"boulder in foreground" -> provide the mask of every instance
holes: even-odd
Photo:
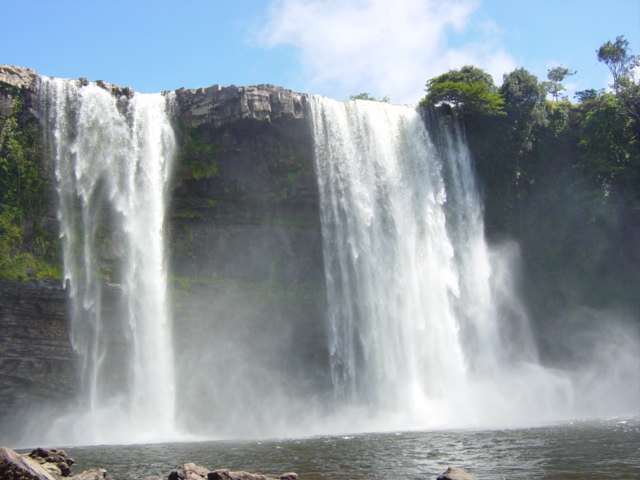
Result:
[[[69,457],[65,451],[57,448],[48,448],[38,447],[29,454],[29,457],[35,460],[52,473],[66,477],[70,475],[71,471],[71,466],[75,463],[73,459]]]
[[[35,460],[27,456],[23,456],[8,448],[4,447],[0,447],[0,479],[5,480],[57,480],[56,476],[51,473]]]
[[[275,479],[261,475],[253,474],[244,471],[232,472],[225,469],[217,470],[208,473],[207,480],[298,480],[298,474],[290,472],[279,476]]]
[[[454,467],[450,467],[438,477],[437,480],[478,480],[476,477],[461,469]]]
[[[275,478],[269,477],[262,475],[239,471],[233,472],[227,469],[211,470],[197,465],[193,463],[188,463],[182,465],[170,473],[169,480],[298,480],[298,474],[290,472],[285,473]]]

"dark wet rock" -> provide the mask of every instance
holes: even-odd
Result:
[[[49,471],[41,464],[28,456],[21,455],[14,451],[5,447],[0,447],[0,479],[5,480],[58,480],[60,477]]]
[[[437,480],[478,480],[476,477],[461,469],[454,467],[450,467],[438,477]]]
[[[70,475],[71,471],[71,466],[76,462],[71,458],[70,458],[64,450],[53,448],[46,448],[40,447],[33,450],[28,456],[33,459],[53,472],[65,477]],[[54,466],[55,470],[49,468],[49,466]]]
[[[13,428],[11,410],[46,401],[63,401],[74,393],[75,385],[75,376],[73,372],[74,353],[70,344],[68,328],[66,295],[60,281],[32,280],[28,282],[0,282],[0,365],[0,432],[8,432]]]

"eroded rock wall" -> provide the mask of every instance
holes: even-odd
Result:
[[[75,358],[69,344],[68,323],[65,292],[58,281],[32,281],[23,283],[0,282],[0,412],[6,412],[29,403],[51,399],[59,400],[73,395],[75,387],[74,382],[73,366]]]
[[[264,85],[256,87],[229,87],[177,92],[176,130],[178,134],[179,150],[170,217],[171,232],[169,246],[174,286],[175,324],[181,333],[176,339],[178,371],[191,371],[192,375],[179,377],[179,390],[192,392],[180,401],[193,418],[206,418],[213,426],[228,423],[226,418],[215,418],[218,414],[230,416],[229,402],[218,394],[220,386],[234,389],[238,416],[255,425],[268,420],[238,413],[252,411],[249,404],[259,390],[263,403],[278,402],[274,397],[294,391],[310,393],[326,391],[329,380],[327,351],[323,318],[325,298],[319,206],[310,126],[305,114],[305,96],[277,87]],[[192,429],[207,428],[200,420],[189,425]],[[258,417],[266,411],[253,409]],[[209,398],[206,404],[194,399]],[[239,371],[246,381],[238,381]]]

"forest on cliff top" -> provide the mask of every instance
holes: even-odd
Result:
[[[638,318],[640,243],[640,80],[638,76],[640,56],[632,54],[629,42],[622,36],[602,44],[593,57],[610,69],[612,81],[609,91],[592,89],[576,92],[574,104],[563,94],[566,80],[574,73],[564,65],[549,69],[547,79],[541,81],[522,67],[504,75],[502,86],[497,87],[487,73],[470,65],[428,80],[422,105],[439,109],[457,117],[463,122],[483,193],[487,238],[494,243],[516,238],[520,246],[523,264],[522,291],[533,312],[541,338],[557,317],[557,312],[583,306],[587,308],[625,310],[633,318]]]

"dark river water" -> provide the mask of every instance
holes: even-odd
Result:
[[[73,470],[76,474],[87,468],[99,466],[107,469],[113,478],[120,480],[135,479],[149,475],[167,476],[169,472],[180,464],[192,462],[211,469],[226,468],[275,476],[291,470],[299,473],[301,480],[336,479],[434,479],[449,466],[461,467],[483,479],[640,479],[640,417],[583,421],[531,428],[492,430],[459,430],[381,433],[256,441],[226,441],[118,446],[73,447],[65,449],[76,461]]]

